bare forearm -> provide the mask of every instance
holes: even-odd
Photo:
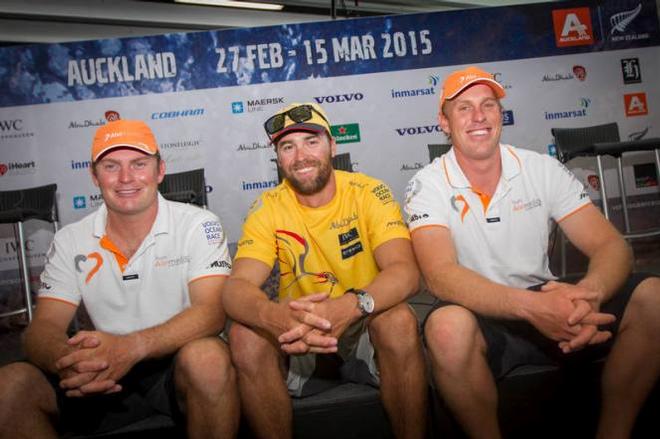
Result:
[[[282,312],[277,312],[278,304],[270,301],[262,290],[253,284],[243,279],[235,278],[230,278],[227,282],[224,293],[224,299],[223,304],[228,315],[233,319],[249,327],[261,329],[275,335],[278,335],[286,330],[285,326],[279,320],[277,317]]]
[[[44,370],[54,373],[58,373],[54,363],[60,358],[73,350],[67,343],[68,338],[66,333],[56,326],[45,322],[41,322],[38,324],[31,324],[26,331],[24,338],[24,349],[29,361]]]
[[[156,358],[171,354],[175,352],[184,345],[196,339],[219,334],[225,324],[225,317],[220,306],[214,307],[206,305],[193,305],[162,324],[126,335],[135,345],[135,348],[139,351],[141,359]]]
[[[579,283],[579,284],[602,294],[602,303],[611,298],[625,281],[632,269],[632,264],[633,258],[630,246],[622,239],[618,240],[613,240],[590,258],[587,272],[585,276]]]
[[[435,266],[432,275],[425,275],[425,280],[432,294],[444,300],[461,305],[477,313],[498,318],[511,319],[521,319],[525,314],[524,310],[528,303],[529,295],[527,291],[495,283],[475,272],[456,264],[449,263],[439,266]]]
[[[417,292],[419,285],[419,272],[415,264],[403,263],[397,263],[389,266],[375,277],[370,284],[363,288],[363,289],[371,294],[374,298],[376,313],[382,312],[406,300]]]

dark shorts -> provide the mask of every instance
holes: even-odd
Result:
[[[174,356],[162,359],[146,361],[137,364],[120,382],[123,388],[121,392],[107,395],[98,395],[75,398],[67,397],[59,386],[59,376],[47,376],[56,391],[59,414],[58,431],[77,434],[98,434],[115,430],[132,423],[156,414],[163,414],[179,420],[183,417],[177,405],[174,378]]]
[[[581,350],[567,354],[563,353],[559,348],[557,342],[546,337],[533,326],[525,321],[515,321],[490,318],[476,315],[477,320],[487,345],[487,361],[495,379],[500,379],[516,368],[523,365],[555,365],[568,366],[598,360],[606,357],[612,346],[625,310],[634,289],[644,280],[653,275],[642,273],[633,273],[617,293],[607,302],[601,305],[601,312],[609,313],[616,316],[616,321],[607,325],[601,325],[598,329],[611,331],[614,336],[606,342],[588,346]],[[560,282],[575,283],[581,278],[569,276],[558,280]],[[434,309],[451,304],[440,300]],[[537,292],[543,284],[527,288]]]

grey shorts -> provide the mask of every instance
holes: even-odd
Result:
[[[367,328],[368,319],[362,319],[349,327],[338,341],[338,352],[334,354],[316,354],[294,355],[288,357],[288,366],[287,387],[290,395],[294,397],[304,397],[318,393],[346,382],[365,384],[378,387],[379,383],[379,375],[375,359],[375,352],[370,340]]]

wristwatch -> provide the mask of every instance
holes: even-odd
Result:
[[[346,291],[346,293],[351,293],[356,295],[358,300],[357,305],[363,316],[367,316],[373,313],[375,307],[375,303],[373,297],[367,292],[363,290],[359,289],[355,289],[351,288]]]

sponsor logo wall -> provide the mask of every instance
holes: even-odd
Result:
[[[428,162],[428,144],[447,143],[437,123],[440,87],[445,76],[457,67],[475,63],[494,73],[508,94],[503,102],[504,142],[546,153],[553,141],[549,130],[554,127],[574,127],[618,122],[622,140],[631,136],[660,137],[660,82],[649,80],[660,75],[660,34],[655,1],[647,0],[601,1],[540,4],[266,27],[57,44],[0,48],[0,186],[4,190],[58,183],[58,211],[63,225],[79,219],[96,209],[101,201],[89,175],[89,151],[94,131],[109,120],[138,118],[147,121],[154,130],[169,172],[205,168],[209,208],[220,216],[231,243],[238,241],[242,222],[255,196],[277,184],[276,156],[263,130],[263,121],[281,106],[308,101],[319,103],[327,111],[339,153],[349,152],[355,169],[386,181],[400,202],[412,173]],[[639,166],[636,181],[630,164],[630,193],[646,194],[659,188],[637,181],[651,181]],[[491,29],[488,40],[473,37],[474,26]],[[0,239],[10,239],[11,228],[0,228]],[[608,188],[616,188],[615,175],[607,173]],[[0,270],[15,268],[10,261],[0,261]],[[584,182],[595,172],[586,163]],[[48,243],[34,246],[44,253]]]

